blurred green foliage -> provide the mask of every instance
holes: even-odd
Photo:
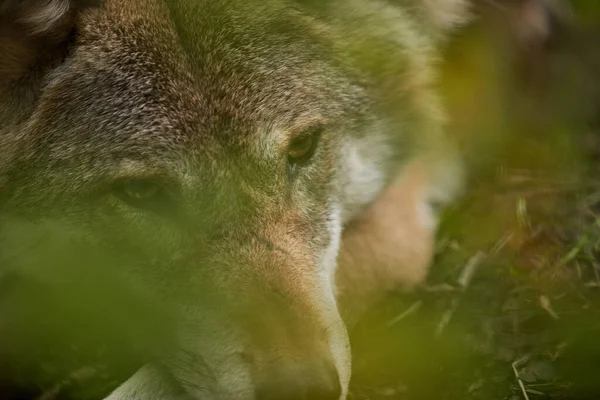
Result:
[[[355,390],[357,399],[525,399],[600,399],[600,349],[598,315],[600,311],[598,252],[600,248],[598,160],[600,148],[600,1],[559,1],[563,13],[552,20],[550,36],[539,38],[521,35],[533,17],[524,13],[526,1],[482,1],[476,10],[478,19],[453,39],[447,51],[441,85],[450,115],[450,132],[460,145],[467,164],[470,184],[461,203],[447,213],[440,237],[439,253],[428,285],[418,294],[393,296],[381,303],[355,331]],[[463,287],[458,282],[474,260],[478,260],[470,285]],[[418,308],[390,327],[389,322],[417,304]]]
[[[515,367],[530,399],[600,399],[600,328],[597,316],[600,311],[598,256],[600,237],[597,217],[600,189],[598,181],[600,146],[600,1],[576,0],[566,3],[571,13],[563,17],[551,36],[538,42],[523,42],[515,32],[519,30],[518,7],[522,2],[482,1],[476,21],[450,41],[440,85],[450,114],[449,130],[464,154],[469,174],[469,187],[461,203],[447,213],[440,239],[440,249],[430,283],[425,289],[410,295],[394,295],[374,309],[354,330],[355,378],[352,397],[356,399],[519,399],[525,397],[512,365],[522,359]],[[0,311],[0,372],[5,376],[23,376],[22,388],[50,391],[63,381],[78,398],[97,398],[158,352],[168,335],[159,329],[170,325],[165,318],[162,324],[155,323],[159,306],[119,288],[114,272],[95,267],[83,277],[77,267],[83,262],[100,266],[110,264],[92,253],[66,255],[68,244],[51,242],[46,250],[35,255],[49,261],[41,264],[64,272],[59,276],[72,278],[61,283],[59,291],[47,291],[42,283],[8,273],[0,276],[0,286],[23,290],[3,290]],[[467,263],[479,252],[486,254],[468,287],[456,284]],[[132,347],[132,338],[146,337],[150,343]],[[388,322],[409,309],[415,310],[396,323]],[[94,371],[87,379],[75,374],[83,368]],[[18,243],[20,235],[11,231],[8,235]],[[8,384],[0,379],[0,392]],[[42,361],[32,364],[25,356]]]

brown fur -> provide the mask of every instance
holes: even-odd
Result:
[[[35,0],[24,3],[0,1],[0,16],[8,30],[0,30],[0,47],[12,49],[12,60],[0,62],[7,74],[0,78],[0,192],[0,231],[9,232],[8,219],[60,224],[66,236],[115,257],[118,265],[105,268],[171,311],[176,345],[167,353],[153,354],[157,361],[143,369],[111,395],[111,399],[170,398],[183,391],[193,398],[241,399],[344,398],[350,376],[349,346],[334,294],[335,267],[343,230],[348,224],[341,264],[354,274],[371,258],[377,261],[366,276],[378,277],[364,291],[373,291],[384,275],[396,282],[414,284],[424,278],[435,227],[424,226],[415,210],[429,201],[431,187],[440,187],[438,160],[448,158],[443,131],[443,113],[434,89],[435,40],[416,15],[380,0],[363,0],[318,2],[307,0],[188,0],[176,2],[156,0],[107,1],[101,8],[84,1],[54,1],[39,9]],[[287,150],[302,135],[315,135],[314,155],[301,163],[290,160]],[[163,368],[177,381],[176,388],[158,384],[168,395],[152,391]],[[427,168],[405,167],[416,154],[425,157]],[[386,232],[395,236],[375,249],[373,240]],[[393,253],[393,242],[404,254]],[[439,0],[459,5],[459,0]]]
[[[426,165],[416,162],[407,168],[402,177],[388,188],[368,210],[345,230],[340,251],[337,283],[340,289],[339,300],[343,310],[348,313],[344,320],[355,321],[360,314],[389,291],[401,289],[411,289],[424,282],[433,255],[436,224],[434,212],[429,204],[428,192],[431,181]]]

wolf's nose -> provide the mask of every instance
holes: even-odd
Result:
[[[342,392],[340,381],[336,368],[331,364],[308,367],[303,372],[290,370],[285,368],[273,371],[271,376],[265,381],[259,384],[257,388],[256,395],[256,400],[339,400]]]

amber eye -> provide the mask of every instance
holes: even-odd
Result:
[[[315,128],[293,139],[288,148],[288,162],[293,165],[303,163],[309,160],[314,154],[323,128],[319,127],[320,128]]]
[[[149,179],[124,179],[115,183],[113,187],[114,194],[122,201],[133,207],[147,209],[159,207],[165,200],[165,193],[159,184]]]

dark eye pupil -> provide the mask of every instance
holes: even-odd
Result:
[[[149,182],[141,181],[131,181],[125,183],[123,188],[126,195],[132,198],[137,200],[141,200],[148,199],[153,197],[157,194],[158,190],[157,186]]]
[[[297,159],[301,158],[307,154],[310,150],[312,148],[312,144],[313,140],[312,136],[308,136],[295,141],[294,141],[290,147],[289,152],[289,157],[292,159]]]
[[[139,179],[129,179],[116,183],[114,190],[116,195],[123,201],[131,205],[132,206],[141,208],[147,206],[152,203],[159,200],[161,191],[159,186],[152,181]]]
[[[311,158],[315,152],[321,129],[317,129],[293,140],[290,144],[288,151],[288,160],[291,164],[295,164],[299,163],[304,162]]]

